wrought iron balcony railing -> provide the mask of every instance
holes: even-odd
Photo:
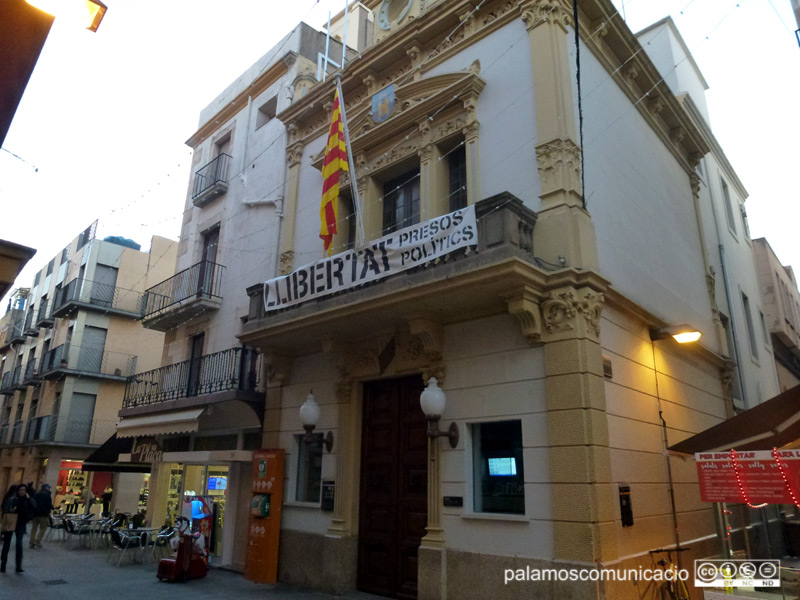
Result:
[[[128,379],[122,408],[128,408],[230,390],[255,391],[259,372],[259,355],[257,351],[239,347],[234,348],[137,374]]]
[[[31,337],[38,337],[39,333],[39,329],[36,325],[34,319],[34,311],[32,308],[27,311],[24,323],[22,332],[24,336]]]
[[[19,440],[11,443],[31,443],[48,442],[82,444],[100,444],[106,441],[115,431],[117,421],[86,418],[79,418],[67,416],[48,415],[37,417],[28,421],[25,427],[24,434]]]
[[[121,288],[108,284],[75,278],[64,287],[58,290],[53,300],[53,307],[51,315],[55,317],[64,317],[68,316],[80,308],[99,310],[125,316],[138,317],[142,294],[132,290]]]
[[[196,300],[214,300],[221,301],[221,281],[225,266],[208,261],[203,261],[178,273],[166,280],[146,290],[142,301],[141,318],[146,321],[159,316],[174,307],[183,306]]]
[[[36,367],[37,360],[35,358],[31,358],[27,362],[22,380],[22,385],[34,385],[38,384],[40,378]]]
[[[2,374],[2,378],[0,381],[0,394],[12,395],[16,388],[13,380],[14,374],[14,370],[10,370]]]
[[[36,321],[36,327],[52,327],[54,324],[54,319],[51,314],[52,304],[54,303],[43,300],[41,305],[38,310]]]
[[[227,154],[221,154],[215,158],[196,172],[195,176],[192,199],[195,206],[203,206],[215,197],[227,191],[228,185],[228,174],[231,156]]]
[[[8,340],[12,344],[25,342],[26,337],[23,332],[24,326],[24,319],[20,319],[13,323]]]
[[[23,389],[26,387],[22,381],[22,376],[24,373],[24,365],[18,365],[14,369],[11,381],[12,388],[17,389]]]
[[[24,422],[20,420],[15,422],[12,427],[11,432],[10,444],[16,444],[21,443],[22,439],[23,430]]]
[[[26,427],[24,439],[24,443],[29,443],[43,441],[54,441],[55,437],[55,429],[58,421],[57,417],[45,416],[40,416],[29,420]]]
[[[40,377],[47,379],[66,374],[89,376],[107,379],[124,380],[135,372],[137,357],[121,353],[106,351],[102,348],[82,347],[71,344],[63,344],[46,352],[42,357],[39,372]]]

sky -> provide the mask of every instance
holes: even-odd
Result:
[[[235,79],[302,20],[321,30],[329,11],[335,14],[344,8],[344,0],[166,0],[104,0],[109,9],[96,34],[55,21],[0,152],[0,201],[3,207],[0,237],[38,250],[18,279],[15,287],[31,285],[34,274],[95,219],[99,219],[98,237],[118,235],[134,239],[147,251],[152,234],[177,239],[191,171],[191,150],[184,143],[197,129],[200,112]],[[800,220],[800,199],[796,185],[800,139],[800,48],[793,33],[797,26],[788,0],[612,0],[634,32],[671,14],[710,87],[707,93],[712,129],[750,196],[746,204],[752,238],[766,237],[782,262],[800,268],[800,248],[795,231]]]

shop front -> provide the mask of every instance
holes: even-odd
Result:
[[[713,598],[715,593],[726,593],[725,598],[772,598],[776,600],[797,596],[800,589],[797,582],[800,571],[800,449],[800,385],[711,428],[670,447],[676,455],[690,455],[695,461],[701,501],[714,504],[718,529],[716,553],[696,557],[709,566],[706,581],[696,578],[695,584],[703,587],[706,598]],[[739,567],[744,564],[756,566],[755,577],[739,576]]]

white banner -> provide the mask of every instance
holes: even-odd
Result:
[[[267,312],[283,308],[345,290],[419,266],[460,248],[477,245],[477,226],[474,205],[434,219],[399,230],[358,248],[325,258],[299,268],[288,275],[269,280],[264,283],[264,305]]]

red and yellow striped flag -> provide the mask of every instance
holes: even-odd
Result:
[[[320,237],[323,241],[325,250],[330,256],[333,235],[337,233],[339,182],[340,172],[349,170],[339,100],[338,90],[334,98],[333,112],[322,170],[323,180],[323,190],[320,211],[321,226],[320,231]]]

